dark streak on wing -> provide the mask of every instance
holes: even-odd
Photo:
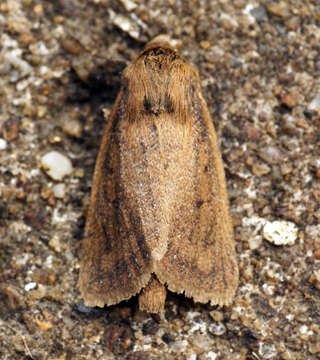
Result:
[[[144,108],[147,113],[151,112],[152,109],[150,99],[147,98],[147,96],[144,96],[143,104]]]
[[[111,239],[106,229],[106,224],[104,221],[102,224],[102,229],[104,234],[105,242],[105,247],[104,251],[107,255],[108,254],[112,251],[112,247],[111,243],[112,243]]]
[[[136,272],[139,276],[141,273],[142,268],[138,261],[137,260],[136,255],[133,253],[131,253],[129,257],[130,261],[130,262],[134,267],[136,271]]]
[[[222,268],[223,280],[224,287],[226,290],[228,286],[225,274],[225,270],[224,261],[222,261],[221,264]]]
[[[107,274],[107,277],[109,281],[109,284],[110,288],[114,288],[116,285],[114,281],[114,273],[113,271],[109,271]]]
[[[146,260],[147,258],[148,260],[150,256],[148,251],[145,245],[146,244],[144,235],[142,233],[138,238],[137,242],[143,258]]]
[[[194,234],[194,228],[193,226],[188,237],[188,240],[191,244],[192,242],[192,241]]]
[[[114,208],[115,208],[115,212],[120,206],[120,202],[119,198],[115,198],[117,199],[114,199],[112,203]]]
[[[174,111],[173,105],[169,95],[166,92],[165,97],[165,108],[168,113],[173,113]]]
[[[133,231],[141,254],[143,259],[149,262],[150,260],[150,254],[148,249],[146,245],[145,237],[142,231],[141,222],[141,220],[131,212],[130,215],[130,220],[131,228]]]
[[[118,124],[122,116],[124,111],[123,110],[123,106],[124,106],[123,102],[124,102],[122,98],[118,107],[114,117],[111,129],[110,137],[110,141],[114,141],[116,136],[115,136],[117,129]]]
[[[115,271],[117,279],[122,287],[124,285],[123,276],[127,274],[128,268],[128,266],[124,259],[120,259],[115,266]]]

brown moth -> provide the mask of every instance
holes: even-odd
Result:
[[[223,306],[231,304],[238,285],[238,270],[223,165],[213,124],[200,88],[200,82],[197,69],[186,61],[162,36],[147,45],[134,62],[125,69],[122,76],[122,86],[105,129],[95,169],[91,201],[86,227],[79,281],[79,287],[86,305],[93,306],[113,305],[139,294],[139,308],[148,312],[161,312],[164,308],[167,288],[172,292],[183,293],[197,302]]]

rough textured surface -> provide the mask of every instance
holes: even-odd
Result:
[[[0,1],[0,127],[0,359],[7,359],[184,359],[193,360],[232,359],[318,359],[320,352],[320,278],[319,273],[320,251],[320,151],[319,147],[320,37],[319,0],[265,1],[132,1],[121,1],[99,0],[88,2],[73,0],[43,1],[21,0]],[[163,32],[182,41],[181,53],[198,66],[205,96],[217,129],[225,162],[240,268],[240,286],[232,308],[222,309],[196,305],[182,296],[169,295],[164,317],[150,316],[137,311],[137,300],[100,310],[84,308],[76,288],[79,262],[79,247],[92,179],[92,172],[104,124],[101,108],[110,109],[119,88],[119,73],[138,52],[146,41]],[[72,175],[64,178],[65,196],[61,198],[54,189],[56,183],[41,170],[41,157],[54,149],[71,159],[74,169]],[[264,223],[278,220],[290,221],[298,227],[298,237],[293,245],[276,246],[262,239]]]

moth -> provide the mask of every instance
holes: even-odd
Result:
[[[160,36],[146,45],[135,61],[126,68],[122,75],[122,85],[106,126],[95,168],[91,200],[86,226],[79,280],[79,288],[87,306],[100,306],[116,304],[139,294],[139,309],[155,313],[163,311],[167,290],[177,293],[181,293],[197,302],[223,306],[231,304],[238,285],[238,271],[223,164],[213,124],[205,101],[201,92],[198,70],[183,58],[174,47],[170,46],[166,37]]]

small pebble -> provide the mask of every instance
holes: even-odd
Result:
[[[256,20],[258,22],[266,21],[268,18],[267,13],[265,7],[261,6],[254,8],[250,11],[250,13]]]
[[[4,123],[2,127],[3,137],[7,142],[11,142],[17,138],[19,134],[20,123],[20,119],[16,118],[11,118]]]
[[[288,29],[289,30],[293,31],[297,30],[300,25],[301,21],[301,18],[298,16],[294,16],[292,17],[287,20],[286,25]]]
[[[132,38],[137,39],[139,38],[140,33],[138,28],[130,19],[126,17],[121,14],[116,14],[113,10],[109,9],[109,13],[110,17],[112,23],[119,28],[124,32],[129,34]]]
[[[309,110],[314,111],[319,111],[320,113],[320,91],[318,91],[318,92],[314,98],[311,102],[308,107]]]
[[[39,314],[37,314],[34,320],[35,322],[42,331],[46,331],[52,328],[53,327],[53,323],[49,320],[46,319]]]
[[[36,288],[37,284],[36,282],[31,282],[27,284],[26,284],[24,288],[26,292],[27,290],[27,292],[29,291]]]
[[[21,54],[20,49],[17,49],[10,52],[7,52],[4,56],[4,60],[10,64],[22,73],[24,76],[29,74],[32,73],[33,69],[31,65],[21,58]]]
[[[300,100],[300,96],[299,92],[295,90],[292,90],[288,92],[284,91],[280,93],[281,102],[287,106],[287,107],[291,108],[295,107],[299,100]]]
[[[263,235],[265,239],[272,243],[276,245],[292,245],[294,244],[298,234],[298,230],[295,224],[291,222],[285,221],[275,221],[271,222],[267,222],[263,229]]]
[[[209,313],[209,314],[212,319],[217,322],[219,322],[223,321],[223,314],[222,312],[217,310],[214,310]]]
[[[261,236],[253,236],[249,238],[248,241],[249,248],[252,250],[254,250],[258,249],[261,245],[263,241]]]
[[[60,241],[60,238],[58,236],[54,236],[49,242],[49,246],[53,249],[58,253],[60,253],[62,250],[62,245]]]
[[[41,159],[41,164],[44,169],[49,176],[53,179],[59,181],[60,181],[65,177],[63,176],[69,175],[72,173],[73,169],[71,161],[65,156],[60,153],[55,151],[51,151],[43,156]]]
[[[208,326],[208,331],[212,334],[216,336],[220,336],[226,333],[226,328],[224,324],[220,323],[213,323]]]
[[[67,38],[62,40],[62,46],[64,49],[66,51],[74,55],[79,55],[83,49],[81,45],[77,40],[71,38]]]
[[[316,289],[320,290],[320,270],[316,270],[318,271],[314,271],[311,276],[310,275],[309,281]]]
[[[284,159],[284,157],[280,150],[277,147],[273,146],[268,146],[266,147],[265,147],[259,151],[259,155],[266,163],[271,164],[276,164],[281,163]]]
[[[211,45],[209,41],[204,40],[200,42],[200,47],[205,50],[209,49]]]
[[[226,13],[222,13],[220,17],[221,26],[225,29],[231,31],[236,29],[239,25],[235,18]]]
[[[51,188],[45,186],[45,187],[42,188],[40,194],[41,198],[45,200],[49,199],[52,196],[53,192]]]
[[[77,138],[80,138],[82,133],[82,125],[78,119],[65,119],[62,124],[62,128],[65,133],[69,135],[73,136]]]
[[[74,176],[79,178],[83,178],[85,174],[85,172],[83,168],[76,168],[74,172]]]
[[[2,301],[2,306],[7,309],[10,310],[16,311],[16,310],[24,308],[26,304],[25,305],[25,300],[18,288],[10,284],[6,284],[2,283],[1,285],[0,283],[0,295],[4,301],[3,303]]]
[[[209,360],[216,360],[218,355],[214,352],[213,351],[209,351],[206,355],[206,359]]]
[[[289,174],[293,171],[292,164],[290,163],[283,163],[280,168],[281,174],[284,176]]]
[[[311,354],[320,354],[320,341],[316,342],[318,343],[310,344],[309,346],[309,350]]]
[[[270,172],[270,168],[267,164],[261,163],[254,163],[253,168],[252,166],[252,171],[254,175],[259,177],[268,174]]]
[[[47,292],[47,286],[41,285],[43,284],[38,284],[38,286],[29,293],[29,299],[35,301],[41,299],[42,299],[46,296]]]
[[[5,150],[7,146],[7,143],[4,139],[0,138],[0,150]]]
[[[38,118],[42,118],[46,115],[47,111],[47,107],[45,106],[41,106],[39,105],[37,109],[37,114]]]
[[[316,250],[315,250],[313,254],[315,259],[320,260],[320,249]]]
[[[186,359],[189,360],[197,360],[197,354],[192,354]]]
[[[285,19],[289,18],[290,14],[289,4],[285,1],[281,1],[279,2],[275,2],[271,4],[267,7],[268,12],[283,19]]]
[[[259,353],[262,359],[274,359],[277,354],[277,352],[274,344],[264,343],[265,342],[260,342],[259,345]]]
[[[64,183],[60,183],[53,186],[53,193],[56,198],[63,198],[65,197],[66,187]]]
[[[137,7],[137,4],[134,2],[130,0],[120,0],[125,9],[129,12],[133,10]]]

